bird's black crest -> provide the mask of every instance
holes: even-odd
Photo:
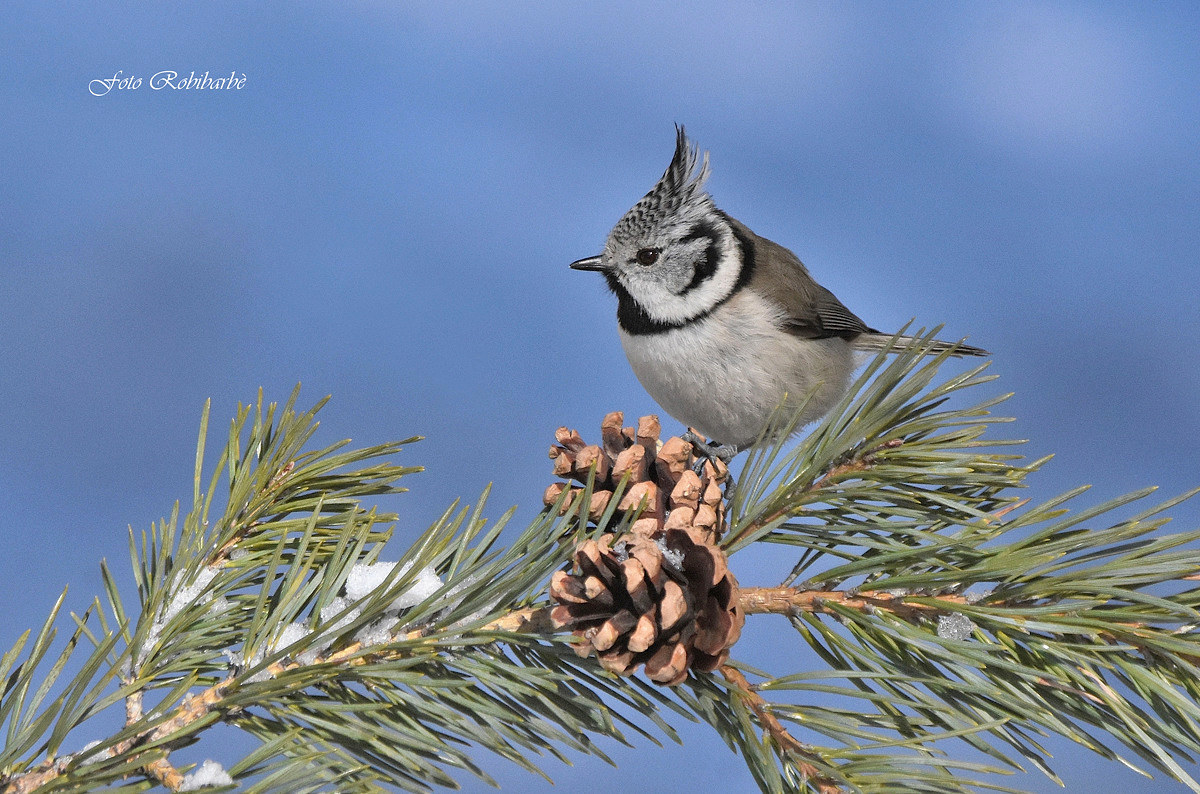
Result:
[[[682,206],[699,199],[708,199],[703,187],[709,173],[707,153],[701,154],[700,150],[689,141],[683,127],[676,125],[677,134],[675,151],[669,167],[653,188],[629,210],[614,229],[614,233],[635,236],[641,228],[651,228],[676,215]]]

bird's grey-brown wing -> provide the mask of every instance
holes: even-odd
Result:
[[[877,333],[846,307],[827,289],[818,284],[811,276],[796,255],[776,242],[751,234],[754,247],[754,268],[751,280],[757,293],[769,296],[784,308],[786,315],[783,328],[788,332],[804,338],[817,339],[835,337],[853,339],[863,334]]]
[[[857,350],[898,352],[918,343],[931,355],[948,351],[955,357],[989,355],[987,350],[962,343],[886,334],[868,326],[840,302],[830,291],[816,283],[795,254],[774,242],[756,235],[734,219],[729,218],[738,236],[752,247],[754,260],[750,281],[758,294],[768,296],[784,309],[783,330],[802,338],[815,339],[838,337],[851,341]]]

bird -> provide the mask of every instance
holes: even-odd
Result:
[[[846,394],[861,351],[902,351],[921,344],[932,354],[949,351],[956,356],[986,356],[986,350],[964,344],[885,334],[869,326],[815,280],[793,251],[758,234],[717,207],[705,187],[710,158],[689,140],[682,126],[677,125],[675,153],[663,176],[613,227],[600,254],[571,262],[572,270],[600,272],[617,300],[617,322],[622,346],[635,375],[652,398],[670,415],[690,429],[686,435],[705,455],[726,461],[761,440],[775,410],[781,406],[800,414],[792,426],[797,430],[824,416]],[[693,428],[709,440],[697,438]]]

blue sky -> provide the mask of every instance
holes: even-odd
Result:
[[[0,436],[1,646],[42,620],[64,583],[77,611],[99,592],[98,560],[125,572],[127,524],[141,530],[191,493],[190,472],[200,407],[211,396],[218,427],[260,387],[280,401],[299,380],[308,402],[330,393],[322,435],[368,443],[425,434],[405,459],[428,467],[398,503],[404,528],[420,529],[457,496],[472,497],[494,480],[494,514],[515,503],[531,516],[551,475],[544,451],[561,423],[595,435],[602,414],[620,408],[630,417],[658,411],[631,374],[616,339],[613,302],[598,279],[567,270],[567,262],[599,251],[609,227],[655,182],[670,158],[676,121],[712,154],[711,192],[722,209],[798,253],[817,277],[872,326],[892,330],[913,318],[991,349],[999,381],[976,396],[1014,391],[1005,435],[1030,439],[1028,455],[1058,454],[1030,485],[1035,499],[1094,482],[1087,503],[1153,483],[1171,495],[1200,483],[1198,266],[1200,222],[1200,10],[1186,3],[832,4],[620,4],[346,3],[157,5],[9,2],[0,14]],[[707,729],[695,728],[682,749],[617,751],[618,771],[591,760],[549,770],[560,784],[595,791],[598,774],[636,788],[677,790],[682,769],[725,791],[751,790],[744,768]],[[1066,745],[1056,745],[1057,767],[1072,790],[1172,791]],[[245,74],[238,91],[151,91],[149,76],[163,70]],[[141,88],[91,96],[88,83],[117,73],[143,77]],[[513,790],[551,790],[499,761],[488,765]],[[196,752],[233,762],[234,741],[224,736]],[[1174,510],[1181,528],[1197,526],[1200,509],[1193,503]],[[1035,775],[1014,784],[1057,790]]]

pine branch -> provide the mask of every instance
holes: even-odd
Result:
[[[574,519],[542,514],[503,548],[496,545],[508,516],[492,525],[483,518],[484,499],[474,509],[451,507],[392,564],[378,561],[395,516],[360,506],[359,498],[401,492],[395,482],[418,468],[374,461],[398,453],[405,442],[347,451],[342,443],[316,452],[302,449],[315,428],[315,410],[296,412],[293,398],[285,405],[239,409],[206,491],[201,488],[207,418],[202,423],[192,510],[182,518],[178,510],[130,545],[140,609],[128,613],[110,571],[102,567],[112,621],[98,609],[75,617],[76,631],[60,657],[49,659],[57,608],[27,651],[24,640],[0,660],[0,672],[10,680],[0,704],[9,737],[0,759],[0,791],[9,792],[141,787],[153,781],[173,791],[187,785],[187,770],[174,767],[169,754],[220,721],[259,737],[263,747],[228,770],[250,790],[273,790],[284,781],[307,780],[313,790],[374,791],[383,783],[418,792],[454,782],[445,769],[457,767],[491,780],[467,750],[485,748],[534,772],[536,752],[564,758],[564,748],[604,756],[589,735],[625,740],[625,728],[653,739],[652,726],[674,735],[656,711],[671,699],[667,693],[623,693],[593,674],[556,639],[539,606],[547,579],[565,553],[559,542],[576,534]],[[99,743],[65,754],[60,749],[69,735],[91,717],[124,703],[125,727]],[[81,639],[94,645],[79,674],[56,698],[45,699]],[[212,516],[220,473],[228,474],[225,505]],[[53,661],[38,685],[38,668]],[[625,708],[604,709],[603,697]]]
[[[1054,778],[1038,736],[1055,733],[1132,766],[1117,748],[1200,791],[1184,767],[1200,750],[1200,531],[1165,534],[1163,513],[1188,495],[1127,518],[1108,517],[1149,494],[1145,491],[1069,514],[1065,507],[1081,490],[1033,507],[1014,491],[1041,465],[1000,451],[1014,443],[983,438],[997,400],[957,409],[957,392],[989,382],[979,369],[934,382],[945,357],[916,350],[874,360],[839,407],[799,444],[767,443],[752,452],[727,503],[721,501],[718,467],[688,481],[686,447],[672,438],[653,464],[658,422],[631,429],[605,425],[605,440],[620,464],[566,432],[555,470],[581,480],[582,488],[551,487],[549,507],[526,526],[504,533],[512,512],[493,523],[484,519],[486,492],[475,506],[452,506],[384,563],[396,518],[362,502],[400,492],[399,480],[420,469],[389,462],[407,443],[308,450],[317,411],[263,404],[239,409],[213,468],[206,470],[207,409],[201,428],[191,506],[129,539],[137,603],[127,609],[118,580],[102,565],[106,601],[72,617],[74,631],[56,646],[59,601],[38,633],[26,633],[0,661],[1,792],[180,789],[197,773],[174,765],[171,753],[222,722],[259,739],[259,746],[227,771],[245,791],[426,791],[455,784],[456,769],[491,781],[475,756],[483,749],[541,775],[539,756],[605,755],[594,740],[677,739],[668,716],[705,720],[739,753],[764,791],[963,791],[997,787],[991,777],[1031,764]],[[726,557],[700,540],[679,566],[721,582],[725,565],[737,572],[738,551],[760,541],[795,549],[796,565],[783,582],[734,591],[729,609],[782,616],[824,666],[796,670],[796,661],[779,657],[780,676],[726,661],[668,688],[604,672],[565,631],[545,593],[552,578],[579,600],[592,585],[562,578],[598,541],[666,523],[716,535],[727,510]],[[125,725],[98,743],[65,752],[77,729],[108,710],[124,707]],[[650,570],[683,552],[641,546],[612,563],[624,571],[635,553]],[[680,486],[672,493],[630,476],[661,465]],[[958,743],[990,758],[986,765],[956,759],[948,748]],[[736,639],[737,631],[708,625],[703,631]],[[616,591],[611,583],[593,589],[608,599]],[[795,418],[778,418],[785,437]]]
[[[799,587],[743,593],[743,608],[787,614],[802,637],[851,688],[831,687],[806,673],[766,680],[761,691],[833,691],[873,703],[876,713],[850,716],[861,728],[886,726],[915,749],[921,722],[948,735],[958,731],[969,745],[1010,766],[1016,763],[981,735],[990,735],[1053,777],[1043,752],[1027,731],[1059,732],[1114,760],[1121,757],[1084,726],[1103,730],[1158,769],[1196,788],[1177,761],[1200,749],[1195,695],[1197,591],[1185,584],[1197,572],[1196,532],[1155,536],[1165,519],[1153,518],[1190,494],[1103,529],[1082,529],[1083,524],[1148,494],[1143,491],[1067,518],[1061,505],[1075,493],[1030,509],[1009,491],[1044,461],[1023,466],[986,448],[1011,443],[980,441],[992,402],[968,409],[946,410],[945,401],[954,391],[984,382],[977,370],[931,387],[940,359],[902,354],[890,362],[877,358],[837,411],[790,453],[773,444],[753,454],[743,473],[726,547],[735,550],[757,540],[792,545],[803,553],[785,585],[809,575]],[[824,724],[813,708],[783,707],[808,728],[859,748],[863,733],[846,725],[846,711]],[[838,770],[857,787],[869,785],[854,772],[861,756]],[[963,790],[961,782],[925,780],[937,790]],[[816,750],[850,758],[843,749]],[[1150,592],[1172,583],[1174,593]]]
[[[197,693],[187,695],[163,722],[136,735],[124,743],[127,748],[156,744],[184,732],[195,723],[215,714],[219,715],[234,709],[226,697],[237,683],[237,675],[231,675]],[[550,620],[548,608],[526,608],[500,617],[480,627],[481,632],[553,634],[558,632]],[[358,666],[404,659],[404,654],[373,649],[360,642],[353,642],[336,652],[318,656],[308,664]],[[10,788],[16,794],[37,790],[62,773],[71,758],[63,758],[17,780]],[[144,768],[150,777],[170,790],[179,790],[184,776],[165,758],[161,757],[147,762]],[[140,692],[127,698],[127,725],[134,725],[143,719]],[[304,665],[289,660],[276,662],[266,668],[273,678],[299,669]],[[412,641],[427,636],[427,630],[415,630],[404,635],[403,639]]]

